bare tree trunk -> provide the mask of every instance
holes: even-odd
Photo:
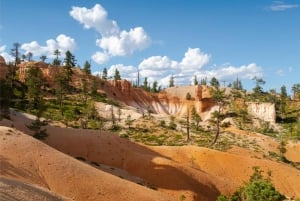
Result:
[[[186,124],[187,127],[187,142],[191,141],[190,140],[190,132],[189,119],[189,110],[187,113],[187,123],[186,121],[187,125]]]
[[[218,117],[217,122],[216,134],[215,137],[212,143],[213,146],[216,142],[219,136],[220,132],[220,121]]]

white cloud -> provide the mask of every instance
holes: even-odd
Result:
[[[262,77],[262,68],[256,64],[255,63],[251,63],[251,64],[239,66],[240,67],[228,66],[222,66],[218,68],[210,70],[202,71],[197,72],[196,75],[200,78],[205,78],[210,79],[213,77],[215,77],[220,80],[230,81],[234,80],[237,76],[241,79],[252,79],[255,77]]]
[[[270,10],[275,11],[283,11],[294,8],[298,8],[300,5],[298,4],[285,4],[284,2],[280,1],[273,1],[272,5],[270,6],[269,7]]]
[[[96,4],[93,8],[89,9],[85,7],[72,7],[72,9],[69,13],[73,18],[85,26],[83,27],[87,29],[93,28],[95,29],[104,36],[109,36],[113,34],[118,34],[119,32],[119,28],[116,21],[108,19],[107,18],[107,12],[100,4]]]
[[[176,80],[176,84],[183,84],[193,76],[195,72],[196,72],[203,68],[208,63],[210,59],[210,55],[201,52],[199,48],[188,48],[180,62],[173,60],[166,56],[153,56],[143,60],[139,66],[141,76],[150,78],[148,80],[157,80],[161,85],[166,86],[168,85],[170,75],[173,75]]]
[[[4,52],[6,48],[6,45],[2,45],[4,46],[0,46],[0,52]]]
[[[210,55],[204,53],[198,48],[189,48],[185,54],[184,58],[182,59],[181,63],[180,63],[183,69],[198,70],[199,70],[208,63],[210,59]]]
[[[125,31],[122,31],[119,35],[115,35],[104,37],[100,38],[102,39],[97,39],[96,44],[101,48],[105,51],[104,52],[112,56],[127,56],[132,54],[136,50],[141,50],[145,48],[149,45],[150,40],[149,38],[142,27],[137,27],[133,29],[132,30],[131,28],[129,32]]]
[[[45,55],[48,57],[52,57],[54,56],[53,54],[56,49],[58,49],[61,53],[62,55],[68,50],[72,52],[74,51],[76,47],[76,43],[74,39],[70,37],[63,34],[61,34],[57,36],[55,40],[54,39],[50,39],[46,41],[46,45],[45,46],[41,46],[37,41],[34,41],[27,43],[22,44],[20,48],[25,51],[25,55],[26,54],[29,52],[33,53],[34,56],[38,56]]]
[[[12,56],[6,52],[6,45],[2,45],[4,46],[0,46],[0,54],[3,58],[4,57],[6,63],[14,61],[14,60],[13,56]]]
[[[113,65],[107,70],[108,77],[113,77],[115,73],[115,71],[117,68],[120,73],[122,79],[126,79],[131,81],[136,79],[137,77],[137,68],[133,66],[130,65],[128,66],[121,64],[115,64],[117,65]]]
[[[255,63],[251,63],[247,65],[237,66],[239,67],[233,66],[227,63],[221,66],[212,65],[208,70],[207,65],[210,60],[210,55],[202,52],[197,48],[189,48],[185,53],[183,57],[180,62],[173,60],[166,56],[152,56],[143,60],[137,67],[131,66],[127,66],[122,64],[112,65],[108,70],[108,75],[112,77],[115,73],[115,69],[118,69],[121,75],[122,79],[125,79],[136,82],[137,78],[137,72],[139,69],[140,75],[140,85],[146,76],[150,85],[155,81],[163,87],[168,87],[170,78],[171,74],[174,77],[175,85],[188,85],[192,83],[195,74],[199,80],[206,77],[209,81],[212,77],[216,77],[220,81],[224,81],[231,82],[236,79],[237,75],[241,79],[246,80],[250,80],[256,77],[262,77],[262,68]]]
[[[144,70],[148,69],[161,70],[170,70],[170,68],[176,68],[174,67],[178,66],[178,62],[172,60],[166,56],[153,56],[146,59],[145,59],[140,63],[139,68],[139,69]]]
[[[99,64],[103,64],[107,62],[110,58],[111,57],[107,54],[102,52],[96,52],[96,53],[92,55],[92,59],[97,63]]]
[[[100,47],[102,51],[94,54],[93,60],[98,63],[102,64],[108,61],[111,57],[118,56],[125,56],[132,55],[135,51],[145,49],[150,43],[150,38],[147,34],[142,27],[138,27],[132,28],[128,31],[124,30],[120,31],[116,21],[107,18],[108,15],[106,10],[100,5],[96,4],[93,8],[89,9],[84,7],[73,7],[69,14],[76,20],[85,26],[83,27],[89,29],[94,28],[97,32],[101,34],[101,38],[96,40],[96,45]]]

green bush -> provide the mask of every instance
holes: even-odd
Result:
[[[217,199],[217,201],[281,201],[285,199],[285,196],[279,193],[272,184],[269,179],[264,179],[261,173],[263,172],[257,167],[254,167],[254,172],[250,179],[250,181],[238,190],[232,195],[229,197],[223,196],[225,195],[220,195]]]

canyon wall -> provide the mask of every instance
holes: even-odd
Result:
[[[275,104],[271,103],[265,103],[253,102],[249,102],[247,103],[248,107],[248,113],[262,120],[267,121],[275,124],[276,118]]]

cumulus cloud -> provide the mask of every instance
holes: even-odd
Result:
[[[282,1],[273,1],[272,5],[268,7],[270,8],[269,9],[272,11],[285,11],[289,9],[296,8],[298,8],[300,5],[298,4],[287,4]]]
[[[14,59],[11,55],[6,52],[6,45],[2,45],[4,46],[0,46],[0,55],[5,58],[6,63],[14,61]]]
[[[116,21],[108,19],[108,15],[106,10],[99,4],[96,4],[93,8],[89,9],[84,7],[72,7],[72,10],[70,12],[70,16],[72,17],[80,23],[87,29],[94,28],[97,32],[101,34],[101,38],[96,40],[96,45],[100,47],[102,51],[94,54],[93,59],[96,63],[102,64],[108,61],[111,57],[118,56],[127,56],[133,54],[135,51],[145,49],[150,43],[150,38],[147,34],[142,27],[138,27],[132,28],[128,31],[124,30],[120,31]]]
[[[177,83],[183,84],[196,72],[203,68],[207,64],[208,64],[210,59],[210,55],[204,53],[198,48],[188,48],[180,62],[175,60],[173,60],[166,56],[153,56],[143,60],[139,65],[140,72],[141,76],[150,78],[148,80],[159,80],[158,82],[162,85],[167,86],[171,74],[176,78]]]
[[[199,70],[208,63],[210,59],[210,55],[204,53],[198,48],[189,48],[185,54],[185,55],[180,63],[183,69],[188,70]]]
[[[56,49],[58,49],[62,54],[68,50],[72,52],[74,51],[76,47],[76,43],[74,39],[70,37],[63,34],[61,34],[57,36],[56,39],[50,39],[46,41],[46,45],[44,46],[40,45],[37,41],[34,41],[27,43],[22,44],[20,48],[25,51],[25,55],[26,54],[29,52],[33,53],[34,56],[38,56],[45,55],[48,57],[52,57],[54,56],[53,54]]]
[[[146,76],[150,85],[156,80],[160,86],[167,87],[171,76],[174,76],[175,85],[188,85],[193,83],[194,76],[196,75],[199,80],[205,78],[209,80],[213,77],[215,77],[221,81],[231,82],[236,79],[237,75],[240,79],[250,80],[256,77],[263,77],[262,68],[255,63],[251,63],[247,65],[238,66],[234,66],[227,63],[220,66],[212,65],[214,66],[208,66],[211,56],[208,54],[203,52],[198,48],[189,48],[183,55],[182,59],[178,61],[172,59],[167,56],[152,56],[141,61],[137,67],[133,66],[127,66],[122,64],[112,65],[108,70],[108,75],[113,77],[116,68],[118,69],[121,75],[122,79],[126,79],[131,81],[136,82],[138,70],[140,75],[140,85]]]
[[[93,28],[95,29],[104,36],[109,36],[113,34],[118,34],[119,32],[119,28],[116,21],[108,19],[107,16],[107,12],[100,4],[96,4],[93,8],[89,9],[85,7],[77,7],[73,6],[71,11],[69,13],[71,17],[72,17],[80,23],[84,25],[84,28],[88,29]]]
[[[110,56],[108,54],[101,52],[96,52],[96,53],[92,55],[92,59],[97,63],[101,64],[105,63],[109,60]]]
[[[96,44],[101,48],[105,51],[104,52],[111,56],[124,56],[131,55],[136,50],[141,50],[147,47],[150,41],[150,40],[146,33],[142,27],[137,27],[133,29],[132,30],[131,28],[129,32],[125,31],[121,31],[119,35],[113,35],[97,39]]]
[[[196,73],[197,76],[203,78],[205,77],[209,79],[213,77],[215,77],[220,80],[223,80],[230,81],[234,80],[237,76],[242,79],[252,79],[255,77],[262,77],[262,68],[255,63],[251,63],[251,64],[239,66],[240,67],[230,66],[223,66],[209,70],[204,71],[200,71]]]

